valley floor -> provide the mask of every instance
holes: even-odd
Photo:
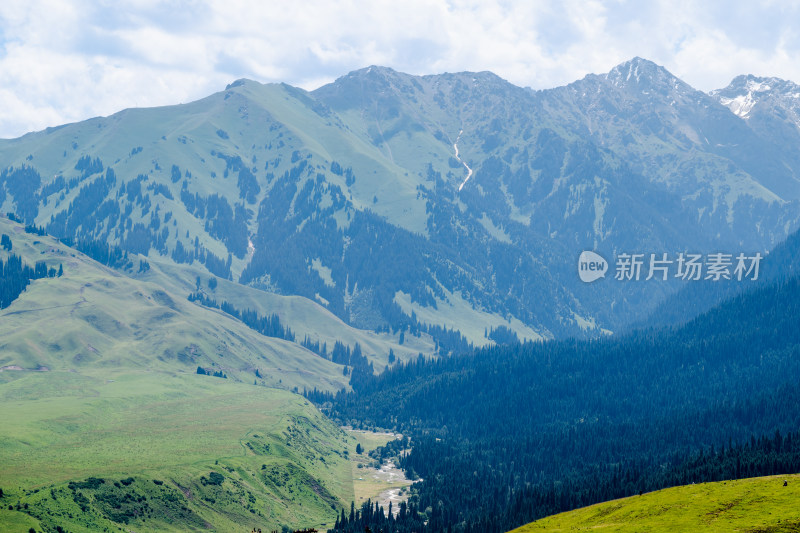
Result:
[[[373,432],[349,429],[348,433],[365,449],[362,454],[351,453],[354,490],[356,508],[369,499],[376,502],[387,511],[391,502],[393,513],[398,512],[400,503],[407,500],[409,495],[408,489],[413,482],[406,477],[404,472],[397,467],[393,462],[388,461],[378,468],[373,459],[367,455],[371,450],[401,436],[393,433]]]

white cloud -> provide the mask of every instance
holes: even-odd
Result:
[[[800,80],[800,63],[794,60],[800,51],[800,35],[792,25],[800,10],[800,2],[693,2],[686,0],[643,2],[636,0],[569,0],[560,3],[524,0],[487,2],[483,0],[334,1],[310,0],[295,1],[199,0],[98,2],[75,0],[58,2],[13,0],[0,4],[0,136],[9,137],[45,127],[111,113],[126,107],[161,105],[188,101],[211,94],[238,77],[249,77],[264,82],[281,81],[311,89],[353,70],[375,63],[416,74],[488,69],[518,85],[544,88],[568,83],[591,72],[603,72],[636,55],[656,61],[698,88],[708,90],[726,85],[736,74],[753,73]]]

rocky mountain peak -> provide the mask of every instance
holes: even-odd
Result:
[[[736,76],[727,87],[713,91],[709,93],[722,104],[729,108],[733,113],[742,118],[749,118],[753,109],[760,103],[768,99],[777,99],[783,101],[781,107],[798,110],[800,106],[800,86],[791,81],[775,77],[761,77],[749,74]]]

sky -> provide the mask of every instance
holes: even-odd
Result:
[[[726,86],[737,74],[775,76],[800,82],[800,1],[567,0],[560,2],[533,0],[482,1],[474,0],[293,0],[98,0],[4,0],[0,4],[0,138],[12,138],[48,127],[113,113],[125,108],[167,105],[195,100],[221,90],[235,79],[248,78],[263,82],[283,82],[311,90],[351,71],[375,64],[414,74],[489,70],[517,85],[541,89],[567,84],[590,73],[603,73],[636,55],[656,62],[698,89],[706,91]]]

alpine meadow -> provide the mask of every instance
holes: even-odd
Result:
[[[287,84],[238,79],[201,100],[159,107],[141,106],[0,141],[0,530],[11,532],[286,531],[346,533],[489,533],[513,531],[799,531],[800,453],[800,86],[785,79],[742,74],[726,87],[704,93],[648,59],[636,57],[603,72],[551,89],[522,88],[488,71],[414,75],[381,66],[362,67],[310,91]]]

